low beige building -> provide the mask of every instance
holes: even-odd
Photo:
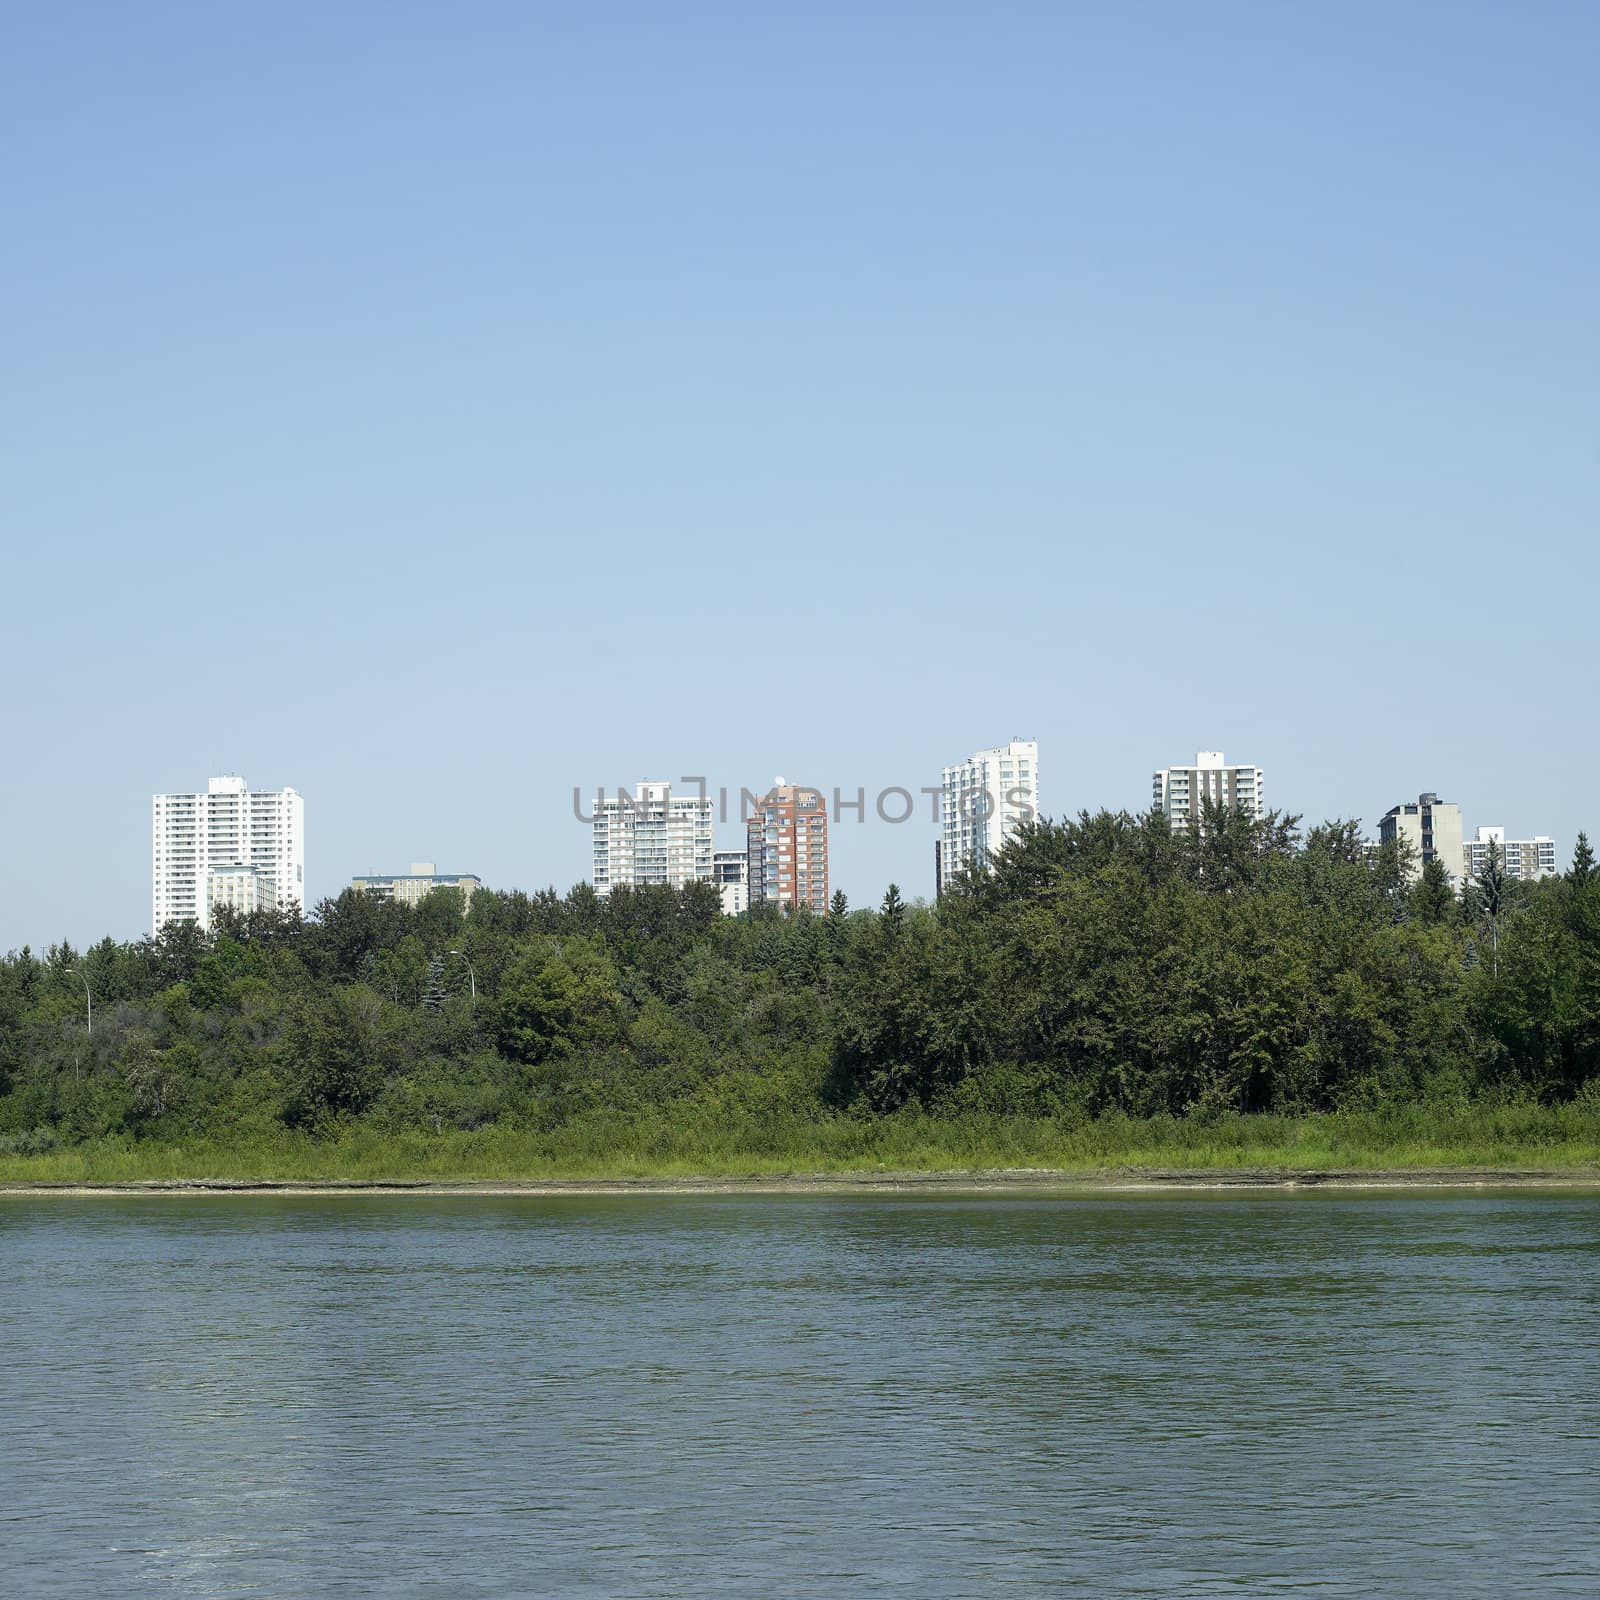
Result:
[[[272,875],[252,866],[235,865],[210,868],[207,875],[207,902],[210,913],[225,908],[241,916],[246,916],[277,904],[275,885]]]
[[[377,899],[413,906],[433,890],[444,888],[458,889],[462,892],[464,912],[470,904],[473,893],[482,886],[480,877],[470,874],[440,874],[433,862],[412,863],[408,874],[359,876],[352,879],[352,887]]]

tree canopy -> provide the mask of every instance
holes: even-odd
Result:
[[[14,952],[0,962],[0,1139],[13,1148],[113,1134],[170,1138],[276,1125],[326,1130],[361,1121],[386,1129],[558,1124],[574,1115],[676,1105],[886,1113],[903,1106],[1043,1114],[1322,1110],[1420,1099],[1441,1088],[1566,1100],[1600,1075],[1600,880],[1585,838],[1567,875],[1525,884],[1491,861],[1462,899],[1434,863],[1415,876],[1395,850],[1365,846],[1356,823],[1336,820],[1302,832],[1298,818],[1210,809],[1194,831],[1175,832],[1162,816],[1104,812],[1026,825],[981,873],[954,873],[937,904],[907,903],[892,884],[876,910],[850,910],[840,894],[826,916],[764,908],[725,918],[714,887],[516,892],[441,890],[410,908],[347,891],[302,918],[271,912],[220,916],[210,935],[187,923],[140,941]],[[80,973],[95,997],[89,1035]]]

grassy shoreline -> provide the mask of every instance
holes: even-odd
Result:
[[[11,1189],[175,1183],[373,1185],[599,1182],[784,1180],[891,1179],[898,1175],[978,1175],[993,1181],[1121,1181],[1159,1174],[1162,1181],[1320,1178],[1404,1180],[1405,1176],[1546,1175],[1600,1181],[1600,1105],[1508,1106],[1410,1106],[1335,1115],[1103,1118],[1071,1124],[1038,1118],[942,1118],[918,1113],[868,1121],[845,1117],[590,1119],[543,1133],[504,1127],[431,1135],[356,1128],[325,1140],[268,1128],[244,1131],[235,1140],[178,1144],[105,1139],[28,1154],[0,1154],[0,1185]]]

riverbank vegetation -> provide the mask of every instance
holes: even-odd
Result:
[[[910,1110],[879,1119],[825,1114],[779,1119],[657,1116],[584,1118],[544,1133],[502,1124],[476,1130],[381,1132],[358,1123],[326,1138],[283,1128],[242,1141],[104,1138],[0,1157],[0,1184],[73,1186],[218,1180],[342,1183],[502,1180],[786,1177],[837,1173],[1042,1172],[1087,1178],[1128,1172],[1295,1173],[1402,1173],[1459,1170],[1567,1174],[1600,1169],[1600,1095],[1555,1108],[1524,1103],[1466,1106],[1430,1105],[1294,1117],[1232,1113],[1138,1119],[1111,1114],[1076,1123],[1037,1117],[949,1116]]]
[[[1294,819],[1212,812],[1199,835],[1174,835],[1161,817],[1102,814],[1027,828],[984,876],[958,878],[935,907],[907,906],[893,887],[876,909],[721,917],[713,888],[514,893],[438,891],[413,909],[347,892],[304,919],[269,913],[170,928],[157,939],[12,953],[0,965],[0,1177],[52,1182],[171,1176],[513,1176],[961,1167],[1555,1165],[1595,1162],[1600,1121],[1600,876],[1582,839],[1570,872],[1538,883],[1509,882],[1495,862],[1458,898],[1435,862],[1413,882],[1395,849],[1370,850],[1349,822],[1300,831]]]

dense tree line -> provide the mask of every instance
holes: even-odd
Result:
[[[1487,1093],[1563,1101],[1600,1078],[1600,873],[1582,836],[1570,872],[1536,883],[1509,882],[1496,859],[1460,897],[1436,862],[1417,875],[1392,846],[1373,851],[1352,822],[1299,830],[1298,819],[1213,810],[1195,834],[1174,833],[1162,817],[1104,813],[1026,827],[984,875],[959,875],[936,906],[906,905],[892,885],[878,909],[850,911],[839,895],[827,917],[762,910],[727,919],[712,888],[476,894],[464,912],[458,890],[438,890],[413,909],[347,891],[303,919],[271,913],[221,918],[208,936],[189,923],[142,941],[11,953],[0,965],[0,1149],[108,1135],[177,1139],[285,1126],[328,1132],[358,1118],[381,1128],[553,1127],[572,1117],[686,1103],[735,1116],[842,1110],[874,1115],[906,1106],[1042,1115],[1328,1109]],[[85,1025],[85,982],[95,1003],[92,1033]]]

